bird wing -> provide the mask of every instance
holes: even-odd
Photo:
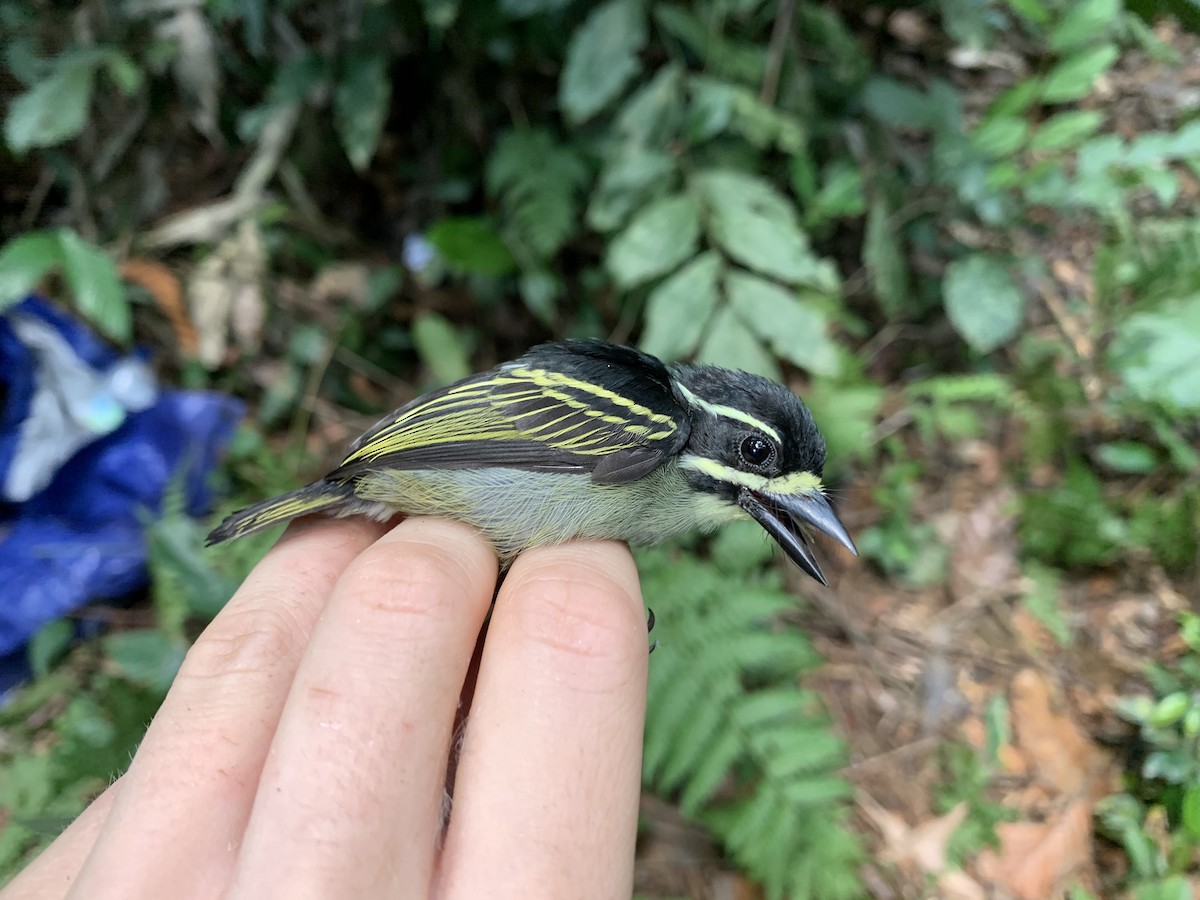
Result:
[[[570,341],[537,347],[522,358],[415,400],[382,421],[356,441],[339,468],[328,476],[332,480],[349,479],[380,466],[403,469],[504,467],[535,470],[589,473],[597,483],[620,484],[643,477],[681,449],[690,433],[686,412],[672,393],[669,374],[661,362],[637,351],[596,342]]]

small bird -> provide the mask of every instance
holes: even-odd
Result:
[[[807,407],[785,387],[760,376],[706,365],[666,364],[635,349],[588,339],[541,344],[520,358],[418,398],[390,414],[353,442],[341,464],[324,478],[286,494],[231,514],[207,538],[211,546],[309,514],[366,515],[383,521],[397,513],[446,517],[473,525],[489,539],[506,566],[524,549],[582,538],[606,538],[651,545],[696,529],[707,531],[748,516],[756,520],[798,566],[822,584],[828,584],[801,528],[806,524],[858,553],[823,493],[825,443]]]

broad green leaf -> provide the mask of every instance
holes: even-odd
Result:
[[[714,169],[698,173],[693,182],[706,203],[708,234],[730,257],[752,269],[792,284],[809,286],[831,293],[838,289],[837,275],[831,264],[816,257],[810,249],[807,237],[799,225],[795,208],[789,199],[767,181],[738,170]]]
[[[111,633],[101,640],[107,657],[125,677],[134,682],[164,693],[170,686],[186,652],[186,644],[172,638],[163,632],[155,629],[133,629]]]
[[[1110,30],[1120,26],[1123,13],[1119,0],[1082,0],[1067,5],[1063,16],[1049,33],[1048,42],[1049,48],[1057,53],[1065,53],[1082,47],[1096,40]]]
[[[1168,409],[1193,413],[1200,409],[1200,368],[1195,362],[1200,356],[1200,298],[1194,297],[1187,300],[1165,305],[1157,311],[1135,314],[1128,319],[1118,331],[1111,350],[1111,363],[1129,389],[1142,400],[1160,404]]]
[[[559,87],[559,100],[564,116],[574,124],[586,121],[614,100],[641,68],[638,54],[645,44],[647,36],[644,6],[638,0],[609,0],[592,12],[571,38]]]
[[[431,227],[426,236],[448,265],[471,273],[492,276],[502,276],[514,270],[515,263],[509,250],[490,222],[483,217],[449,217],[440,220]]]
[[[1117,47],[1111,44],[1102,45],[1082,50],[1058,63],[1047,75],[1043,83],[1042,100],[1047,103],[1061,103],[1080,99],[1091,93],[1096,78],[1110,67],[1120,55]]]
[[[598,232],[610,232],[621,226],[635,209],[657,194],[670,190],[675,186],[677,167],[675,160],[667,154],[648,150],[638,150],[612,161],[606,166],[592,195],[586,215],[587,224]]]
[[[1157,466],[1157,455],[1153,449],[1142,443],[1132,441],[1107,442],[1096,447],[1096,458],[1105,466],[1115,471],[1130,474],[1148,474],[1154,471]]]
[[[689,195],[677,194],[653,202],[638,212],[629,224],[611,243],[605,264],[620,287],[629,289],[671,271],[682,262],[696,253],[700,231],[699,207],[696,199]]]
[[[730,305],[746,325],[779,356],[815,374],[835,375],[840,365],[836,346],[829,336],[827,322],[823,313],[798,298],[794,292],[760,277],[736,270],[725,274],[725,287]]]
[[[1094,110],[1071,110],[1058,113],[1050,117],[1037,128],[1029,143],[1029,148],[1036,151],[1053,150],[1076,147],[1102,125],[1105,119],[1104,113]]]
[[[367,168],[375,154],[388,112],[391,90],[387,69],[387,56],[352,54],[348,58],[334,95],[334,121],[340,142],[355,170],[362,171]]]
[[[132,338],[132,315],[128,298],[112,259],[106,252],[85,242],[72,231],[64,228],[59,230],[57,234],[62,253],[63,273],[77,309],[102,332],[118,342],[126,343]]]
[[[864,88],[862,99],[867,111],[878,120],[893,127],[923,130],[933,127],[939,118],[933,102],[929,95],[891,78],[875,77]]]
[[[715,252],[709,251],[700,255],[658,285],[648,298],[645,315],[646,323],[641,345],[645,351],[668,361],[691,355],[696,349],[719,298],[717,286],[722,267],[721,256]]]
[[[62,263],[62,249],[56,235],[49,232],[35,232],[13,239],[0,250],[0,310],[21,300],[31,293],[45,274]]]
[[[619,109],[615,117],[613,131],[620,140],[632,149],[649,148],[666,150],[671,142],[676,140],[682,122],[685,105],[683,67],[671,63],[664,66],[643,86],[634,92]]]
[[[970,135],[971,144],[981,153],[992,158],[1006,157],[1014,153],[1021,147],[1029,133],[1029,124],[1024,118],[1016,116],[998,115],[986,119]]]
[[[1025,298],[1011,276],[1007,265],[997,258],[981,253],[976,253],[948,265],[943,282],[943,299],[950,322],[972,348],[981,353],[990,352],[1014,337],[1024,317]]]
[[[446,385],[466,377],[471,373],[471,367],[458,333],[454,327],[445,317],[433,312],[417,314],[412,325],[412,335],[414,344],[421,359],[439,385]]]
[[[1001,93],[991,104],[988,108],[987,117],[1019,116],[1027,112],[1039,96],[1041,89],[1041,83],[1037,78],[1029,77],[1021,79],[1017,84]]]
[[[891,320],[901,316],[910,299],[909,274],[906,260],[899,242],[899,229],[892,226],[890,209],[882,198],[876,197],[872,202],[867,221],[863,257],[881,307]]]
[[[52,73],[11,102],[4,125],[4,136],[9,149],[19,156],[32,148],[53,146],[74,137],[81,131],[85,123],[93,92],[96,68],[100,61],[95,54],[87,54],[74,59],[66,58],[60,60]]]
[[[1045,25],[1049,23],[1051,16],[1050,10],[1039,0],[1008,0],[1008,4],[1017,14],[1038,25]]]
[[[718,79],[697,75],[688,79],[692,97],[687,116],[689,140],[699,143],[726,131],[736,134],[755,146],[764,149],[776,147],[784,153],[793,154],[801,152],[805,145],[805,131],[797,118],[766,104],[750,89]]]
[[[36,677],[44,676],[65,654],[75,636],[76,627],[74,621],[67,619],[56,619],[47,623],[37,630],[28,643],[27,654],[30,668]]]
[[[762,375],[777,381],[782,380],[782,374],[774,358],[731,308],[723,305],[714,316],[698,355],[698,361],[736,370],[742,370]]]
[[[1200,784],[1190,784],[1185,790],[1181,806],[1182,823],[1186,832],[1193,842],[1200,842]]]
[[[563,292],[562,282],[549,271],[542,269],[533,269],[522,272],[518,280],[518,290],[526,306],[544,325],[553,326],[555,317],[556,302]]]

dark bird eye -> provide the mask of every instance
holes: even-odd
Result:
[[[740,445],[740,453],[744,462],[754,466],[761,466],[769,462],[774,452],[772,445],[764,438],[752,435],[745,438]]]

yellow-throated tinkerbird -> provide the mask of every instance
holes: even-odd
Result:
[[[854,544],[823,494],[824,441],[807,407],[785,387],[760,376],[704,365],[666,364],[635,349],[594,341],[569,341],[539,345],[520,358],[416,399],[379,422],[353,443],[341,465],[317,482],[232,514],[208,536],[210,545],[235,538],[308,514],[365,515],[384,520],[397,513],[448,517],[476,526],[492,543],[505,564],[524,549],[583,537],[651,544],[696,529],[708,530],[748,515],[757,521],[797,565],[823,584],[826,580],[800,528],[807,523],[856,553]]]

